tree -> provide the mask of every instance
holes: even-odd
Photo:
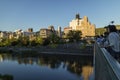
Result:
[[[50,35],[49,38],[51,43],[55,44],[60,42],[60,37],[54,33]]]
[[[77,41],[79,41],[81,37],[82,34],[81,31],[76,30],[78,31],[73,30],[72,32],[72,30],[68,32],[70,33],[67,34],[67,38],[68,38],[70,42]]]
[[[37,44],[35,40],[33,40],[29,42],[29,45],[32,46],[36,46]]]
[[[77,30],[78,31],[74,31],[74,34],[73,39],[76,39],[74,40],[79,41],[81,38],[82,32]]]
[[[13,38],[11,40],[10,38],[11,44],[11,46],[15,46],[18,45],[19,41],[17,40],[19,39]]]
[[[43,38],[42,38],[38,36],[36,39],[36,43],[39,45],[42,45],[44,42]]]
[[[28,46],[29,44],[29,37],[27,36],[23,37],[22,36],[20,43],[22,46]]]
[[[2,38],[0,42],[0,46],[10,46],[11,42],[10,43],[10,39],[6,38]]]
[[[99,35],[103,35],[105,31],[105,28],[97,28],[95,32],[97,32],[94,34]]]

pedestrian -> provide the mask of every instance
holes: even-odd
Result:
[[[104,32],[104,38],[103,43],[103,47],[107,47],[109,45],[108,41],[108,37],[109,33],[108,32]]]
[[[108,48],[108,50],[110,53],[112,55],[116,58],[118,58],[120,54],[120,37],[118,33],[115,25],[108,25],[108,32],[109,30],[108,41],[109,45],[107,46]]]

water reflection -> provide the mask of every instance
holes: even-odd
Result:
[[[13,80],[13,76],[8,74],[2,75],[0,73],[0,80]]]
[[[42,67],[46,67],[51,69],[54,70],[58,70],[58,72],[60,68],[61,70],[60,69],[61,73],[60,75],[64,73],[68,74],[68,72],[72,74],[72,75],[77,78],[72,78],[71,76],[67,76],[70,77],[63,80],[71,80],[76,79],[89,80],[90,75],[92,74],[93,68],[92,59],[93,61],[92,57],[93,58],[92,56],[76,56],[60,55],[47,55],[43,54],[45,55],[39,54],[40,55],[36,54],[10,54],[8,53],[4,54],[6,53],[2,54],[1,52],[0,56],[0,65],[2,65],[1,63],[5,63],[3,62],[8,61],[16,62],[20,65],[19,66],[23,64],[26,65],[34,65],[34,66],[36,65],[43,69]],[[50,80],[50,78],[47,79],[43,79],[46,80]],[[37,77],[42,77],[44,76],[40,76],[40,75]],[[26,77],[28,77],[27,74]],[[16,80],[18,80],[17,77]],[[60,78],[56,79],[59,80],[59,79]],[[57,71],[56,73],[58,73]],[[14,76],[16,76],[15,74]],[[50,76],[52,77],[54,76]],[[54,78],[51,78],[52,79]]]
[[[0,62],[4,61],[3,60],[2,55],[0,55]]]
[[[89,66],[86,66],[82,67],[82,75],[84,79],[85,80],[89,80],[92,75],[93,71],[93,67],[88,65]]]

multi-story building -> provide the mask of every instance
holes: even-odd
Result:
[[[95,36],[95,25],[90,23],[87,16],[85,16],[82,18],[80,18],[79,14],[76,14],[76,18],[72,20],[69,24],[69,27],[65,27],[64,30],[65,35],[66,34],[70,31],[68,30],[80,30],[82,32],[82,36],[80,37],[90,37],[88,36],[92,37],[90,36]]]
[[[15,33],[17,35],[13,36],[18,39],[18,38],[23,37],[28,37],[30,41],[35,40],[36,36],[36,33],[32,31],[34,30],[31,28],[30,28],[26,31],[24,31],[20,29],[16,30]]]
[[[56,30],[55,31],[54,26],[49,26],[48,28],[44,28],[40,29],[40,36],[43,38],[47,38],[52,34],[58,35],[61,39],[62,36],[62,31],[60,26],[58,26],[58,30]]]
[[[2,32],[1,30],[0,34],[0,38],[9,38],[9,33],[5,31]]]
[[[58,26],[58,30],[57,33],[60,38],[62,37],[62,33],[61,28],[62,27]]]
[[[48,29],[44,28],[40,29],[40,36],[43,38],[48,38],[52,33],[56,33],[55,32],[54,26],[49,26]]]
[[[66,38],[66,35],[70,32],[68,31],[72,30],[72,27],[65,27],[64,30],[64,36],[62,37]]]
[[[10,31],[9,36],[8,38],[11,39],[15,37],[15,35],[12,31],[11,33]]]
[[[16,36],[13,36],[17,39],[23,35],[23,33],[22,29],[17,29],[19,30],[15,30],[15,32]]]
[[[51,31],[45,28],[41,28],[43,29],[40,29],[40,36],[43,38],[48,38]]]
[[[33,32],[33,28],[28,28],[27,32]]]

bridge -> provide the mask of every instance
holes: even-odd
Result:
[[[105,48],[101,48],[97,43],[95,43],[94,50],[94,80],[120,80],[120,63],[114,58],[113,58]]]

